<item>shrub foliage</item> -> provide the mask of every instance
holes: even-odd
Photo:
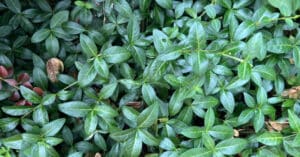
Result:
[[[300,39],[299,18],[300,0],[294,0],[142,0],[93,0],[89,1],[53,0],[2,0],[0,4],[0,132],[0,155],[8,157],[12,156],[29,157],[55,157],[62,156],[79,157],[83,156],[130,157],[144,156],[151,157],[223,157],[227,156],[260,157],[270,156],[275,157],[300,156],[300,106],[297,100],[300,96]]]

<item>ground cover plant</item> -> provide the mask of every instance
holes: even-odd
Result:
[[[300,11],[300,0],[294,0],[155,0],[93,0],[89,1],[53,0],[2,0],[0,4],[0,144],[0,156],[9,157],[56,157],[60,156],[79,157],[83,156],[108,157],[136,157],[140,156],[153,157],[223,157],[227,156],[258,157],[272,156],[277,157],[300,156],[300,106],[298,100],[300,96],[300,31],[299,27]]]

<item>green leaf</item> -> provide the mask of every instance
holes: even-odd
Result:
[[[207,108],[217,106],[215,105],[219,104],[219,100],[212,96],[199,96],[197,97],[196,97],[192,104],[198,106],[202,108]]]
[[[109,68],[106,62],[101,58],[96,58],[94,61],[93,65],[95,70],[96,70],[99,75],[105,78],[108,78],[109,76]]]
[[[20,89],[22,96],[27,100],[33,103],[40,103],[42,98],[37,94],[35,92],[24,86],[21,86]]]
[[[225,109],[229,112],[232,113],[235,107],[235,101],[234,97],[232,93],[228,91],[222,91],[220,96],[220,100]]]
[[[92,111],[88,113],[85,120],[84,125],[84,129],[86,134],[89,135],[94,131],[95,131],[96,127],[97,127],[98,119],[96,113],[93,111]]]
[[[136,132],[137,131],[133,128],[131,128],[129,129],[123,130],[114,132],[110,134],[110,137],[116,141],[120,142],[124,142],[128,140],[129,138],[133,138],[135,136]]]
[[[105,151],[107,150],[107,145],[105,139],[102,137],[100,133],[96,133],[94,137],[94,143],[101,149]]]
[[[155,0],[157,4],[161,7],[165,9],[172,9],[172,6],[173,0]]]
[[[163,53],[166,49],[166,48],[171,46],[171,43],[167,35],[159,30],[155,29],[153,31],[153,40],[154,46],[157,52],[159,53]]]
[[[111,84],[104,85],[100,91],[99,96],[101,99],[107,99],[112,96],[117,87],[118,83],[109,83]]]
[[[190,149],[182,153],[179,157],[211,157],[213,153],[211,150],[204,148],[194,148]]]
[[[17,150],[21,149],[22,143],[22,138],[21,134],[16,134],[18,135],[15,135],[1,139],[1,141],[4,145],[5,146],[8,148],[15,149],[19,149]]]
[[[103,118],[113,118],[117,116],[118,116],[118,112],[115,109],[108,105],[104,104],[100,105],[98,105],[93,109],[96,111],[97,115]]]
[[[215,148],[216,150],[224,154],[225,155],[232,155],[240,153],[243,149],[245,149],[248,144],[247,140],[238,138],[236,138],[232,139],[224,140],[217,144]]]
[[[300,47],[299,46],[295,46],[293,49],[293,59],[295,64],[297,68],[300,68]]]
[[[199,51],[199,50],[204,48],[206,45],[206,33],[202,25],[199,21],[195,21],[195,23],[194,21],[190,27],[188,37],[189,45],[190,43],[192,47],[193,45],[193,48]],[[198,54],[199,55],[202,53]]]
[[[250,79],[251,75],[251,65],[247,62],[243,62],[239,64],[238,69],[238,77],[243,80],[247,80]]]
[[[149,127],[156,122],[158,117],[159,111],[159,104],[157,103],[155,103],[149,106],[140,113],[140,114],[137,118],[137,123],[138,127],[142,128],[146,128]]]
[[[21,13],[21,5],[19,1],[20,0],[5,0],[5,2],[7,6],[12,12],[17,13],[15,14]]]
[[[0,121],[0,130],[4,132],[8,132],[14,130],[17,126],[19,122],[19,119],[17,118],[8,117],[6,118],[1,118]]]
[[[283,140],[283,135],[282,137],[281,133],[275,132],[264,132],[264,133],[257,137],[257,139],[260,143],[270,146],[275,146],[281,144]]]
[[[46,143],[52,146],[55,146],[63,142],[63,139],[54,137],[46,137],[45,140]]]
[[[37,67],[36,66],[33,70],[33,78],[34,84],[38,87],[42,88],[43,90],[47,90],[48,86],[48,79],[44,71],[41,69]]]
[[[260,32],[255,34],[248,40],[247,45],[247,49],[248,55],[252,56],[250,57],[255,57],[259,59],[259,60],[263,60],[266,56],[266,46],[263,38],[263,34]]]
[[[247,123],[253,118],[254,114],[255,113],[253,109],[246,109],[242,111],[238,118],[238,122],[241,124],[243,124]]]
[[[183,47],[179,46],[173,46],[169,48],[167,48],[166,52],[162,53],[158,56],[157,57],[156,59],[160,61],[171,61],[176,59],[181,56],[181,48]]]
[[[279,9],[281,14],[284,16],[290,16],[292,13],[292,1],[290,0],[283,1],[279,0],[268,0],[269,4],[270,4],[274,7]]]
[[[61,129],[64,125],[66,120],[65,118],[59,118],[61,119],[57,119],[50,122],[42,127],[41,131],[44,136],[53,136],[57,134]]]
[[[69,21],[68,22],[62,25],[64,29],[65,30],[70,34],[79,34],[85,31],[85,28],[79,24],[75,22]]]
[[[300,119],[295,113],[290,110],[288,110],[288,118],[290,127],[295,131],[299,132],[300,134]]]
[[[257,101],[257,103],[261,105],[266,104],[268,100],[266,99],[268,98],[267,93],[263,87],[259,87],[257,91],[257,97],[256,95]]]
[[[123,47],[117,46],[113,46],[103,51],[104,58],[106,62],[115,64],[123,62],[129,59],[131,56],[130,52],[125,48]]]
[[[30,106],[5,106],[1,107],[2,111],[7,114],[13,116],[19,116],[24,115],[32,111],[32,107]]]
[[[165,150],[172,150],[176,149],[176,148],[175,144],[168,138],[166,137],[162,140],[161,141],[159,145],[159,147]]]
[[[50,30],[48,29],[43,29],[45,28],[41,29],[37,31],[32,35],[31,40],[32,43],[38,43],[44,40],[50,35]]]
[[[248,107],[254,108],[256,104],[256,103],[253,97],[247,93],[243,92],[245,93],[243,93],[245,102]]]
[[[95,71],[94,66],[90,66],[90,65],[86,63],[80,70],[78,74],[78,82],[81,87],[83,87],[87,86],[92,83],[95,78],[96,78],[97,74],[96,69]]]
[[[252,71],[253,72],[258,72],[261,76],[262,77],[268,80],[275,80],[276,78],[276,73],[273,68],[269,67],[266,65],[257,65],[259,66],[255,66]]]
[[[57,56],[58,53],[60,48],[59,46],[59,42],[57,38],[55,36],[51,35],[46,39],[45,43],[46,47],[46,49],[51,55],[52,56],[54,57]]]
[[[232,128],[232,127],[224,125],[218,125],[214,126],[210,129],[208,133],[213,137],[219,139],[227,139],[233,137],[234,132]]]
[[[237,28],[234,34],[234,37],[232,37],[236,40],[241,40],[248,37],[250,35],[255,31],[256,27],[255,22],[249,21],[245,21],[241,23]]]
[[[127,27],[127,31],[129,43],[133,44],[139,37],[140,33],[139,20],[138,22],[137,17],[133,16],[130,18],[130,22],[129,20]]]
[[[189,126],[191,127],[183,128],[183,129],[180,133],[185,136],[189,138],[198,138],[202,136],[202,133],[206,132],[205,131],[205,129],[197,126]]]
[[[140,154],[142,150],[142,142],[141,138],[140,138],[138,133],[136,133],[132,138],[128,139],[125,143],[125,156],[135,157],[139,157]]]
[[[282,37],[277,37],[279,38],[274,38],[268,41],[267,46],[267,50],[270,52],[277,54],[288,53],[292,50],[293,46],[289,40],[288,38]]]
[[[147,84],[143,84],[142,89],[142,94],[143,98],[146,103],[146,104],[151,105],[153,104],[157,97],[156,96],[155,90],[154,89],[151,85]]]
[[[44,125],[45,124],[49,122],[49,119],[47,110],[44,106],[40,106],[40,107],[33,111],[32,119],[33,117],[33,119],[36,123]]]
[[[50,28],[52,28],[56,27],[61,26],[62,23],[68,21],[69,11],[65,11],[67,10],[63,11],[60,11],[53,15],[53,16],[50,21]]]
[[[208,108],[207,112],[206,112],[204,120],[205,120],[204,124],[206,129],[210,129],[214,124],[215,120],[215,116],[214,111],[211,107],[209,108]]]
[[[86,35],[82,34],[80,34],[80,45],[83,52],[87,57],[96,56],[98,52],[97,46],[96,45],[93,40]]]
[[[118,13],[119,11],[119,15],[123,16],[127,18],[128,18],[132,17],[133,13],[132,14],[132,10],[130,6],[126,0],[121,0],[115,3],[115,8]]]
[[[215,147],[215,143],[214,139],[210,136],[209,137],[208,133],[203,133],[202,135],[202,139],[201,137],[204,146],[210,150],[214,149]]]
[[[64,113],[72,117],[82,117],[86,116],[87,113],[92,110],[91,106],[89,104],[79,101],[69,101],[71,102],[67,102],[59,104],[58,105],[59,110]]]
[[[260,110],[256,110],[253,121],[253,125],[256,133],[257,132],[258,132],[263,128],[265,120],[263,112]]]
[[[143,143],[144,143],[150,146],[158,146],[159,144],[159,140],[145,129],[139,129],[138,132],[140,138],[142,139]]]

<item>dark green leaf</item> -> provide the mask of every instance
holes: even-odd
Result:
[[[223,91],[222,93],[221,91],[220,100],[221,102],[224,107],[228,112],[232,113],[235,107],[235,101],[234,97],[232,93],[228,91]]]
[[[173,0],[155,0],[157,4],[163,8],[168,9],[172,9],[172,6]]]
[[[44,125],[41,130],[43,135],[46,136],[53,136],[59,132],[65,123],[66,119],[65,121],[65,118],[60,118],[62,119],[57,119],[48,123],[49,124]]]
[[[264,133],[257,137],[257,139],[259,142],[269,146],[274,146],[278,145],[282,143],[283,137],[280,133],[276,132],[264,132]]]
[[[96,78],[97,74],[96,70],[95,70],[94,66],[90,66],[89,64],[85,64],[80,70],[78,74],[78,81],[80,86],[83,87],[84,87],[92,83],[92,81]]]
[[[295,131],[300,132],[300,118],[294,113],[290,110],[288,110],[288,114],[289,124],[291,128]]]
[[[106,62],[116,64],[116,63],[120,63],[125,61],[129,59],[131,56],[130,52],[125,48],[123,47],[117,46],[113,46],[103,51],[104,58]]]
[[[52,28],[56,27],[61,26],[62,23],[67,21],[68,20],[69,12],[70,11],[59,11],[61,12],[56,12],[58,13],[54,14],[50,21],[50,28]]]
[[[37,31],[32,35],[31,40],[32,43],[38,43],[46,39],[50,34],[50,30],[48,29],[41,29]]]
[[[159,104],[157,103],[155,103],[151,105],[145,109],[140,114],[137,118],[137,123],[138,127],[143,128],[149,127],[156,122],[158,117],[159,111]]]
[[[5,2],[8,8],[13,12],[17,14],[21,12],[21,5],[19,1],[20,0],[5,0]]]
[[[89,104],[79,101],[69,101],[71,102],[62,103],[58,105],[59,110],[64,113],[70,116],[75,117],[84,117],[88,112],[92,110],[92,109]]]
[[[95,44],[93,40],[89,37],[83,34],[81,34],[80,37],[80,45],[82,49],[82,50],[87,57],[96,56],[98,52],[97,46]]]
[[[239,153],[244,149],[245,149],[248,144],[247,140],[238,138],[234,138],[236,139],[230,139],[222,141],[216,145],[216,150],[219,151],[225,155],[233,155]]]
[[[24,86],[21,86],[20,89],[22,96],[27,100],[33,103],[40,103],[42,98],[36,93],[28,88]]]

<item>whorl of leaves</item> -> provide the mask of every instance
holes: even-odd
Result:
[[[9,157],[56,157],[60,156],[79,157],[84,156],[123,157],[221,157],[226,156],[261,157],[270,156],[275,157],[300,156],[300,105],[298,100],[300,96],[300,0],[115,0],[96,0],[82,1],[60,0],[2,0],[0,6],[0,156]]]

